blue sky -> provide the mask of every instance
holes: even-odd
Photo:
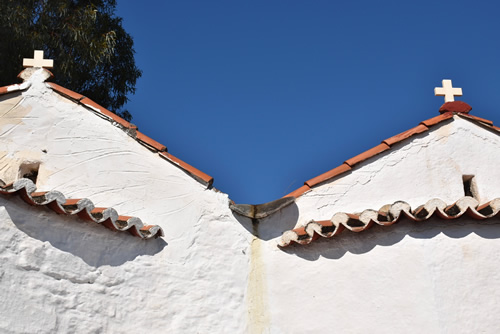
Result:
[[[134,37],[137,65],[144,71],[127,106],[140,130],[168,147],[169,152],[215,178],[214,186],[238,203],[258,204],[278,199],[299,187],[307,180],[337,166],[347,159],[376,145],[385,139],[416,125],[421,121],[437,115],[444,99],[433,95],[433,88],[441,85],[441,79],[453,79],[453,86],[463,88],[464,96],[457,98],[473,106],[472,114],[500,123],[500,112],[495,102],[500,90],[500,3],[493,1],[256,1],[122,1],[118,2],[117,15],[123,17],[125,29]]]

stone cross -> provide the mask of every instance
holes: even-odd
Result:
[[[445,98],[445,102],[453,102],[454,100],[454,96],[462,96],[462,89],[460,88],[453,88],[452,85],[452,81],[447,79],[443,79],[442,82],[443,87],[435,87],[435,96],[444,96]]]
[[[34,53],[34,59],[30,59],[26,58],[23,59],[23,67],[32,67],[49,68],[53,68],[53,60],[49,59],[44,59],[44,51],[39,50],[35,50]]]

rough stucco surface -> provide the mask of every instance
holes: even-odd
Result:
[[[500,138],[497,133],[485,129],[467,120],[454,115],[454,120],[448,121],[434,130],[417,136],[411,142],[407,141],[396,145],[391,150],[363,163],[349,174],[332,182],[317,187],[296,200],[301,212],[299,225],[311,219],[330,219],[335,212],[360,212],[366,209],[378,209],[384,205],[400,200],[406,201],[414,208],[432,198],[439,198],[448,203],[452,203],[464,195],[462,176],[467,175],[474,175],[479,197],[478,200],[482,203],[500,196],[498,189],[500,185],[500,169],[496,167],[499,161]],[[313,216],[304,208],[316,208]]]
[[[276,249],[276,239],[268,241],[262,252],[266,262],[271,319],[271,332],[298,333],[329,332],[358,332],[470,333],[474,332],[495,333],[500,325],[500,320],[494,315],[500,310],[499,275],[500,226],[497,217],[483,223],[465,218],[458,221],[445,221],[437,219],[416,223],[405,220],[391,227],[376,226],[359,234],[348,231],[330,239],[314,241],[310,246],[291,246],[282,251]],[[343,177],[321,185],[299,198],[295,206],[284,209],[280,215],[266,219],[260,227],[263,234],[273,236],[286,229],[286,221],[302,225],[311,220],[327,220],[338,212],[356,213],[368,209],[378,209],[399,200],[406,201],[414,208],[433,198],[440,198],[450,204],[464,196],[463,175],[474,175],[479,202],[483,203],[500,196],[499,141],[498,135],[455,115],[454,119],[425,134],[395,146],[392,150],[367,161]]]
[[[165,238],[146,241],[71,217],[57,215],[52,211],[28,206],[20,198],[0,196],[0,301],[0,332],[13,333],[137,333],[348,333],[427,332],[432,333],[495,332],[500,325],[495,315],[499,310],[499,275],[500,227],[496,218],[481,222],[464,219],[449,221],[434,219],[421,223],[403,221],[390,227],[374,227],[359,234],[346,231],[336,238],[317,241],[308,246],[292,246],[282,250],[276,246],[282,232],[313,219],[328,219],[336,212],[356,212],[403,200],[415,207],[436,196],[450,203],[464,196],[462,175],[473,175],[481,204],[499,196],[499,136],[457,116],[429,132],[399,144],[390,151],[367,161],[343,177],[319,186],[279,212],[258,222],[234,215],[229,209],[227,195],[206,189],[182,171],[139,144],[120,129],[86,109],[67,100],[46,87],[34,74],[31,88],[21,94],[11,94],[0,99],[0,178],[7,182],[17,180],[21,163],[39,163],[38,190],[59,190],[69,198],[87,197],[99,206],[114,207],[120,214],[138,216],[146,223],[159,225],[165,230]]]
[[[241,248],[244,242],[234,245],[239,236],[230,233],[222,238],[230,236],[234,239],[226,243],[210,228],[202,230],[212,236],[212,240],[227,247],[217,247],[197,239],[190,245],[173,249],[161,242],[148,242],[124,234],[103,231],[102,227],[83,222],[79,223],[70,217],[56,216],[53,212],[30,208],[26,209],[26,204],[17,200],[1,200],[0,215],[0,261],[2,270],[0,279],[1,293],[4,302],[0,304],[0,327],[2,332],[17,333],[104,333],[140,333],[145,331],[154,333],[177,332],[244,332],[246,318],[243,312],[247,262]],[[180,261],[174,252],[180,252],[184,258]],[[233,320],[226,322],[220,322],[225,318]]]
[[[246,292],[249,261],[250,234],[234,217],[228,207],[227,195],[208,190],[181,170],[142,146],[120,129],[86,109],[61,97],[36,79],[31,87],[13,104],[9,98],[0,101],[2,113],[0,120],[0,178],[7,182],[16,181],[21,163],[40,162],[37,190],[59,190],[69,198],[90,198],[97,206],[114,208],[121,214],[140,217],[146,224],[158,224],[165,230],[165,238],[144,241],[125,233],[114,233],[101,226],[95,226],[72,217],[62,217],[49,210],[31,208],[19,199],[1,196],[0,225],[0,252],[1,262],[0,299],[9,301],[0,305],[0,332],[24,333],[28,332],[131,333],[200,332],[245,332],[247,327]]]
[[[268,275],[273,278],[269,283],[272,325],[271,332],[288,333],[332,333],[497,333],[500,321],[496,315],[500,310],[499,261],[497,254],[500,249],[500,225],[481,225],[469,222],[454,223],[432,220],[422,224],[404,221],[393,227],[375,227],[360,234],[350,233],[335,241],[329,240],[312,244],[306,248],[295,247],[284,252],[275,252],[272,246],[267,249],[268,253],[273,255],[267,267]],[[284,278],[295,276],[293,281]],[[279,320],[287,318],[288,322]]]

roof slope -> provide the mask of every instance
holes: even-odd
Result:
[[[46,85],[59,94],[71,101],[85,107],[95,113],[102,118],[106,119],[122,128],[128,135],[147,148],[156,153],[161,157],[180,169],[208,188],[212,188],[213,178],[205,173],[192,166],[180,159],[167,152],[167,147],[153,139],[143,133],[139,132],[136,126],[96,103],[90,99],[78,93],[51,82],[47,82]],[[0,87],[0,95],[26,90],[32,84],[28,81],[23,82],[25,83]],[[22,74],[28,70],[24,70],[19,76],[24,78],[28,76]],[[42,69],[47,72],[46,77],[51,77],[49,71]]]
[[[334,168],[305,182],[303,186],[283,197],[293,197],[297,198],[309,191],[313,188],[325,182],[349,172],[354,167],[360,163],[379,154],[389,150],[395,145],[411,137],[428,131],[433,127],[447,120],[452,119],[454,114],[476,122],[481,125],[487,126],[491,129],[500,132],[500,128],[493,125],[492,121],[468,114],[472,108],[466,103],[461,101],[446,102],[440,109],[440,115],[423,121],[415,127],[384,140],[378,145],[358,155],[347,160],[341,165]]]

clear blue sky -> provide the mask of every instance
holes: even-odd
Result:
[[[262,1],[144,1],[118,0],[117,15],[123,17],[125,29],[134,37],[137,64],[144,71],[127,106],[140,130],[167,146],[169,152],[215,178],[214,186],[238,203],[258,204],[277,199],[301,186],[303,182],[339,165],[345,160],[374,146],[384,139],[417,125],[420,121],[436,116],[444,99],[433,95],[433,88],[441,85],[441,79],[452,79],[454,86],[463,88],[464,96],[457,98],[473,106],[472,114],[500,123],[500,109],[496,103],[500,89],[500,3],[496,1]]]

